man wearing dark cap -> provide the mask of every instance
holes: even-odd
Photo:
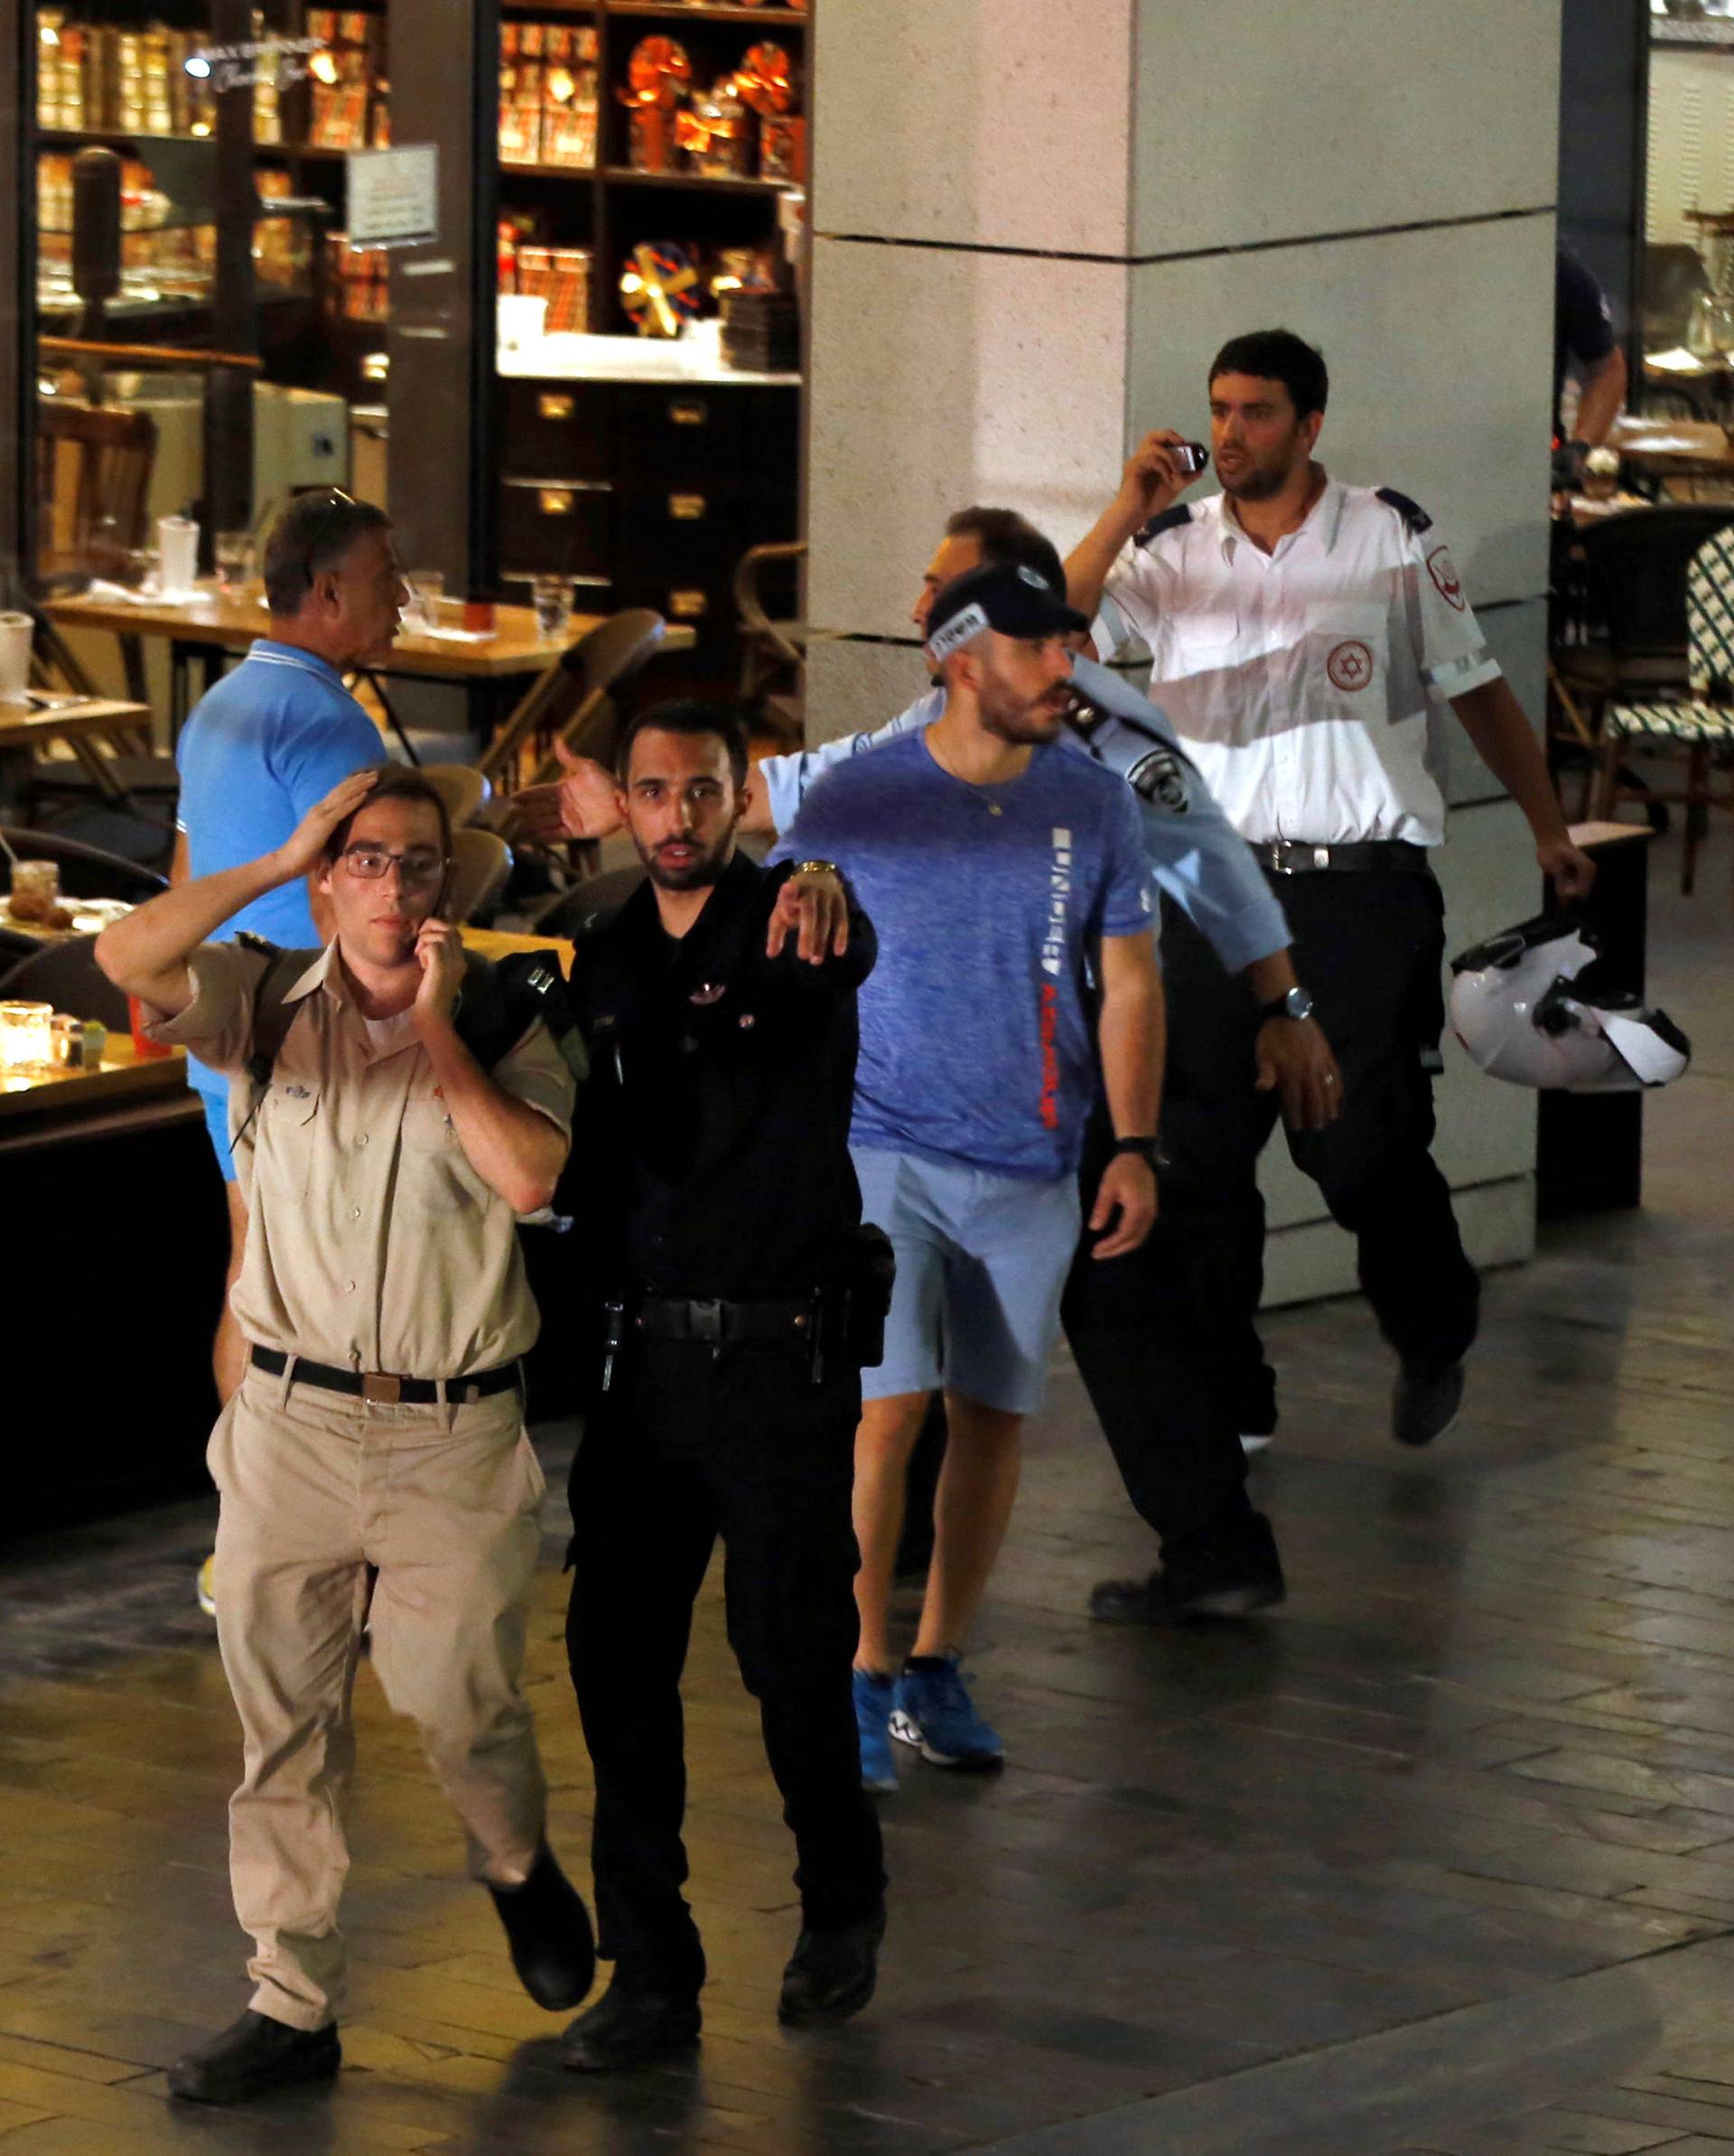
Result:
[[[862,1552],[856,1700],[864,1781],[890,1787],[891,1728],[937,1765],[993,1767],[1003,1747],[971,1703],[957,1661],[1006,1529],[1018,1482],[1021,1423],[1039,1405],[1080,1224],[1077,1170],[1100,1060],[1114,1139],[1089,1210],[1098,1255],[1111,1258],[1140,1246],[1157,1212],[1152,1161],[1161,1064],[1162,993],[1154,958],[1149,871],[1135,797],[1113,772],[1056,746],[1072,695],[1069,639],[1086,624],[1033,569],[999,566],[958,577],[935,599],[926,648],[947,695],[936,723],[827,775],[814,787],[773,858],[836,862],[879,930],[881,962],[860,993],[861,1046],[851,1139],[866,1217],[888,1232],[899,1268],[881,1365],[863,1374],[864,1411],[856,1445],[855,1527]],[[904,1502],[904,1472],[931,1390],[945,1383],[951,1438],[935,1507],[935,1553],[914,1652],[893,1677],[887,1608]],[[1083,990],[1086,959],[1094,965],[1099,999],[1093,1029]]]

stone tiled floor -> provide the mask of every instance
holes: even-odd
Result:
[[[163,2063],[242,2002],[224,1870],[222,1802],[235,1773],[234,1728],[211,1638],[189,1594],[210,1508],[178,1507],[6,1552],[0,1581],[0,2156],[548,2151],[741,2151],[769,2156],[909,2156],[984,2146],[1044,2156],[1474,2156],[1553,2150],[1734,2156],[1734,1209],[1727,1163],[1734,1069],[1725,854],[1719,848],[1690,907],[1657,891],[1657,990],[1699,1039],[1694,1079],[1652,1106],[1651,1208],[1642,1217],[1550,1230],[1536,1265],[1493,1279],[1469,1415],[1434,1455],[1400,1455],[1382,1433],[1385,1361],[1355,1303],[1284,1314],[1273,1327],[1288,1418],[1259,1479],[1289,1557],[1291,1601],[1269,1622],[1161,1638],[1091,1629],[1080,1612],[1088,1582],[1145,1554],[1068,1372],[1035,1443],[1014,1535],[973,1661],[1012,1762],[996,1780],[955,1779],[913,1764],[886,1810],[896,1895],[880,2000],[852,2029],[795,2039],[774,2025],[775,1981],[795,1927],[787,1851],[748,1708],[707,1602],[689,1681],[695,1891],[714,1970],[699,2063],[607,2085],[578,2085],[552,2061],[554,2021],[519,1994],[409,1733],[365,1680],[349,1928],[358,1974],[341,2086],[227,2114],[182,2112],[164,2100]],[[561,1665],[557,1508],[551,1506],[533,1657],[560,1844],[577,1860],[586,1830],[587,1773]]]

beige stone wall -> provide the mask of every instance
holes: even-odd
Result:
[[[906,610],[944,514],[967,500],[1009,501],[1070,546],[1111,492],[1129,443],[1151,425],[1205,430],[1204,375],[1211,352],[1234,331],[1283,322],[1324,346],[1334,391],[1321,455],[1341,478],[1398,487],[1424,503],[1450,541],[1469,594],[1526,705],[1539,717],[1543,607],[1560,0],[1334,0],[1330,7],[1277,0],[1235,13],[1199,0],[830,0],[817,17],[808,524],[811,618],[836,633],[809,666],[809,733],[817,740],[890,716],[921,685]],[[1486,1263],[1523,1257],[1533,1246],[1534,1101],[1478,1078],[1449,1042],[1439,1141],[1473,1255]],[[1450,748],[1450,838],[1440,863],[1453,945],[1534,910],[1540,891],[1523,823],[1460,738]],[[1277,1144],[1266,1157],[1272,1301],[1352,1287],[1352,1252]]]

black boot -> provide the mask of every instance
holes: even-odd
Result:
[[[513,1965],[526,1990],[537,2004],[550,2011],[564,2011],[579,2003],[590,1990],[595,1972],[595,1947],[590,1918],[583,1901],[563,1871],[550,1849],[544,1844],[527,1880],[518,1888],[489,1887],[507,1935]]]
[[[862,2010],[872,1998],[876,1983],[878,1948],[885,1931],[886,1915],[882,1906],[872,1917],[837,1930],[803,1929],[784,1974],[778,2016],[786,2024],[803,2027],[825,2026],[841,2022]]]
[[[213,2105],[243,2102],[282,2087],[336,2078],[341,2063],[340,2043],[334,2023],[312,2031],[301,2030],[249,2009],[225,2031],[172,2065],[168,2076],[169,2091],[176,2096]]]
[[[1231,1530],[1207,1533],[1166,1546],[1163,1565],[1146,1579],[1109,1580],[1098,1583],[1090,1595],[1090,1615],[1101,1622],[1164,1625],[1202,1617],[1242,1617],[1285,1600],[1286,1586],[1275,1542],[1267,1517],[1254,1511],[1235,1523]]]
[[[1439,1367],[1418,1362],[1403,1362],[1394,1391],[1392,1413],[1393,1438],[1409,1447],[1423,1447],[1447,1433],[1456,1422],[1461,1407],[1464,1389],[1464,1367],[1461,1359]]]
[[[571,2024],[559,2041],[560,2063],[574,2071],[607,2072],[645,2064],[689,2049],[698,2039],[702,2019],[696,1998],[660,1992],[641,1986],[618,1970],[601,2000]]]

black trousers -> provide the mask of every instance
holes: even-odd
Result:
[[[1340,1066],[1345,1097],[1338,1119],[1321,1132],[1284,1132],[1293,1162],[1318,1185],[1332,1218],[1356,1237],[1360,1282],[1385,1338],[1402,1358],[1440,1367],[1464,1354],[1477,1332],[1478,1281],[1463,1251],[1445,1181],[1429,1153],[1435,1128],[1431,1080],[1442,1024],[1443,898],[1430,874],[1325,872],[1272,878],[1291,925],[1295,963]],[[1163,1180],[1164,1237],[1178,1263],[1164,1321],[1184,1324],[1226,1389],[1235,1422],[1247,1433],[1275,1428],[1274,1381],[1254,1321],[1263,1289],[1263,1212],[1255,1164],[1281,1115],[1277,1095],[1254,1089],[1257,1012],[1245,980],[1229,975],[1184,915],[1164,901],[1161,944],[1169,1013],[1169,1057],[1161,1134],[1172,1167]]]
[[[1190,1255],[1168,1218],[1161,1217],[1141,1249],[1116,1259],[1096,1260],[1087,1231],[1081,1240],[1061,1301],[1063,1326],[1081,1377],[1133,1505],[1172,1555],[1185,1543],[1231,1535],[1253,1515],[1245,1492],[1246,1469],[1232,1389],[1197,1327],[1189,1273]],[[1111,1125],[1101,1109],[1091,1121],[1079,1174],[1086,1219],[1111,1152]]]
[[[859,1562],[850,1512],[860,1379],[853,1370],[813,1385],[804,1349],[751,1343],[720,1351],[685,1342],[632,1342],[620,1358],[611,1389],[595,1403],[571,1474],[573,1580],[567,1625],[568,1657],[596,1784],[592,1853],[601,1952],[633,1982],[677,1996],[695,1995],[705,1972],[699,1936],[681,1890],[689,1873],[682,1836],[686,1780],[680,1685],[694,1604],[719,1535],[724,1545],[726,1630],[747,1689],[759,1701],[766,1754],[796,1841],[803,1925],[823,1931],[858,1922],[877,1909],[885,1886],[878,1818],[862,1786],[850,1674],[859,1630],[852,1582]]]

